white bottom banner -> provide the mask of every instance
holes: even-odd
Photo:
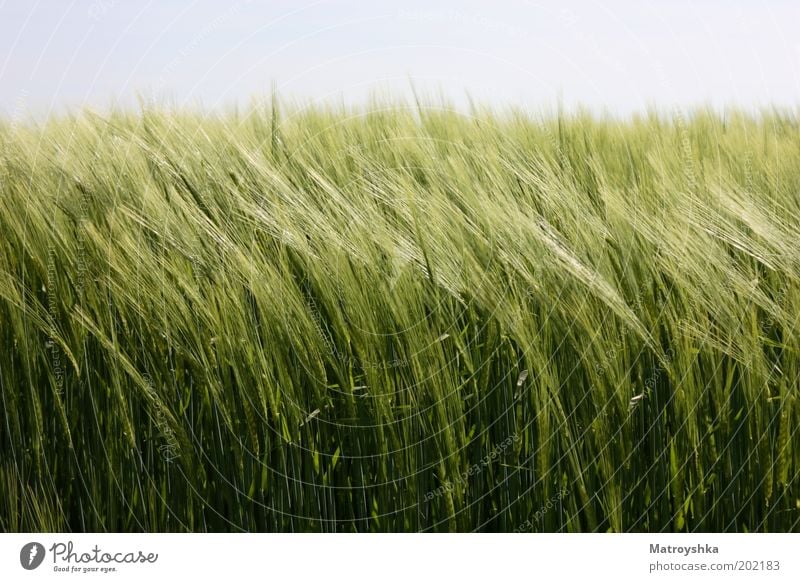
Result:
[[[796,534],[450,534],[40,534],[4,534],[0,536],[0,580],[165,580],[173,578],[188,580],[314,580],[355,582],[359,581],[458,580],[602,580],[625,581],[710,580],[733,579],[765,581],[800,580],[800,537]]]

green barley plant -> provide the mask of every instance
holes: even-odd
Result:
[[[459,112],[444,103],[427,105],[377,100],[361,108],[271,104],[217,114],[143,107],[141,111],[79,112],[38,122],[0,125],[0,531],[271,531],[294,532],[475,531],[583,532],[800,531],[800,402],[800,123],[793,112],[654,112],[622,120],[580,112],[543,115],[481,107]]]

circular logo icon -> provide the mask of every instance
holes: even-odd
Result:
[[[45,557],[45,549],[42,544],[35,542],[30,542],[23,546],[20,552],[20,562],[23,568],[27,570],[32,570],[41,565]]]

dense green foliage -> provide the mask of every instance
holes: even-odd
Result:
[[[395,105],[358,110],[261,108],[211,117],[183,112],[82,114],[34,125],[0,125],[0,530],[226,531],[799,531],[800,518],[799,380],[800,376],[800,129],[794,115],[702,112],[612,120],[577,113],[543,118],[475,109],[470,115]]]

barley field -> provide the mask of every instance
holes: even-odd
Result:
[[[474,106],[461,113],[446,106],[376,101],[362,107],[285,105],[269,102],[216,114],[165,108],[66,114],[38,122],[0,121],[0,531],[251,531],[800,532],[800,333],[800,122],[791,111],[657,111],[622,119],[581,112],[539,114]]]

